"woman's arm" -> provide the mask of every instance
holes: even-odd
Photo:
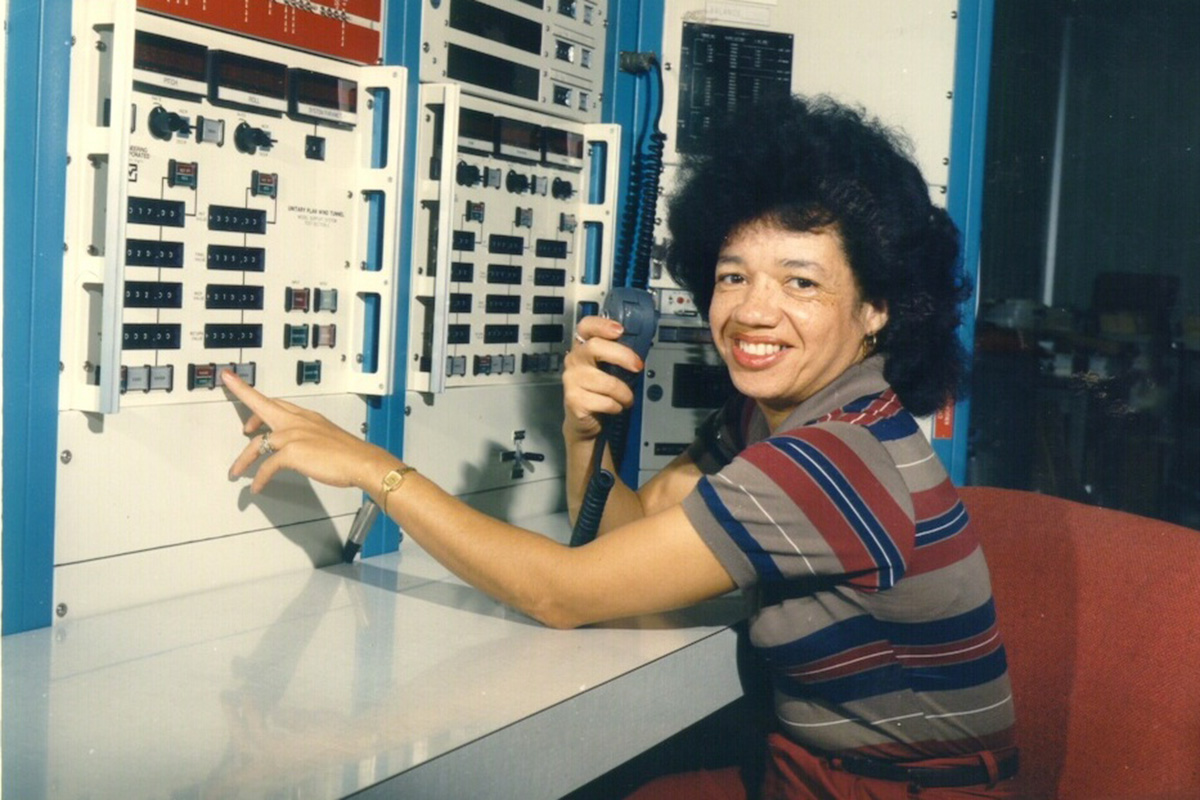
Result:
[[[566,483],[569,518],[575,521],[595,465],[595,452],[604,417],[619,414],[634,403],[631,387],[601,369],[601,363],[613,364],[632,372],[640,372],[644,366],[633,351],[617,342],[622,330],[616,320],[588,316],[579,322],[576,331],[576,343],[564,360],[564,412],[563,435],[566,448]],[[599,529],[600,535],[681,502],[702,474],[687,455],[682,455],[674,460],[642,488],[635,492],[618,478],[610,491]],[[601,465],[615,476],[617,471],[607,447]]]
[[[253,413],[244,426],[246,434],[255,434],[266,425],[270,434],[255,435],[231,467],[231,476],[242,476],[261,458],[250,488],[258,493],[280,469],[291,469],[328,485],[357,487],[370,495],[417,543],[457,575],[483,591],[550,626],[567,628],[597,621],[682,607],[733,590],[734,582],[691,525],[680,506],[672,505],[619,527],[586,546],[573,548],[488,516],[459,501],[416,472],[409,472],[400,487],[389,493],[383,492],[383,477],[404,464],[383,449],[360,440],[315,413],[285,401],[269,399],[228,372],[223,374],[224,383]],[[269,436],[270,453],[262,458],[263,436]]]

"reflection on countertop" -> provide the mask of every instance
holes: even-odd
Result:
[[[370,787],[479,739],[729,629],[743,614],[743,600],[733,595],[691,610],[570,631],[549,630],[459,581],[408,540],[399,552],[348,565],[297,573],[63,623],[51,628],[6,637],[3,644],[4,797],[122,798],[339,797]]]

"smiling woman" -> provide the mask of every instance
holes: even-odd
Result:
[[[827,232],[837,238],[863,300],[888,313],[887,325],[878,331],[876,350],[887,355],[884,375],[910,412],[920,416],[934,413],[960,390],[967,359],[958,336],[961,304],[971,293],[961,268],[958,233],[946,211],[930,203],[928,186],[908,154],[906,140],[860,112],[823,97],[810,101],[776,97],[712,130],[707,153],[692,155],[684,162],[683,188],[671,199],[668,219],[671,241],[667,265],[673,277],[695,295],[697,309],[708,309],[714,292],[713,269],[735,233],[755,222],[799,233]]]
[[[728,367],[733,384],[740,393],[757,401],[773,430],[800,404],[868,354],[864,343],[873,339],[888,321],[887,306],[864,301],[835,229],[796,232],[769,220],[745,224],[731,232],[717,259],[715,288],[708,315],[714,343]]]
[[[776,798],[908,797],[915,786],[923,798],[1010,797],[1016,766],[1013,711],[1004,648],[996,625],[987,565],[958,495],[911,414],[930,412],[953,394],[963,364],[954,331],[961,294],[955,228],[931,203],[921,175],[883,128],[834,103],[777,100],[736,121],[754,134],[716,138],[708,156],[694,158],[671,210],[673,270],[701,301],[738,394],[702,428],[694,444],[643,487],[613,485],[595,540],[575,549],[471,509],[395,456],[286,401],[271,400],[229,373],[224,383],[252,412],[243,429],[250,438],[231,470],[236,477],[258,466],[251,487],[259,491],[281,468],[366,492],[423,548],[466,581],[550,626],[567,627],[688,605],[741,588],[756,602],[750,616],[751,641],[770,668],[778,728],[767,738],[764,796]],[[643,369],[615,320],[589,317],[579,322],[563,375],[567,507],[576,514],[592,469],[601,417],[633,404],[630,386],[603,368]],[[737,771],[648,785],[641,797],[747,797]]]

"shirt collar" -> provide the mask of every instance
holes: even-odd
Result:
[[[890,387],[883,376],[884,359],[882,355],[874,355],[849,367],[829,384],[803,402],[789,414],[777,432],[791,430],[805,425],[862,397],[880,393]]]

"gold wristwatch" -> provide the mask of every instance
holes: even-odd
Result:
[[[381,496],[384,513],[388,514],[388,499],[391,493],[399,488],[404,482],[408,473],[416,471],[414,467],[406,465],[398,469],[394,469],[390,471],[383,477],[381,487]]]

